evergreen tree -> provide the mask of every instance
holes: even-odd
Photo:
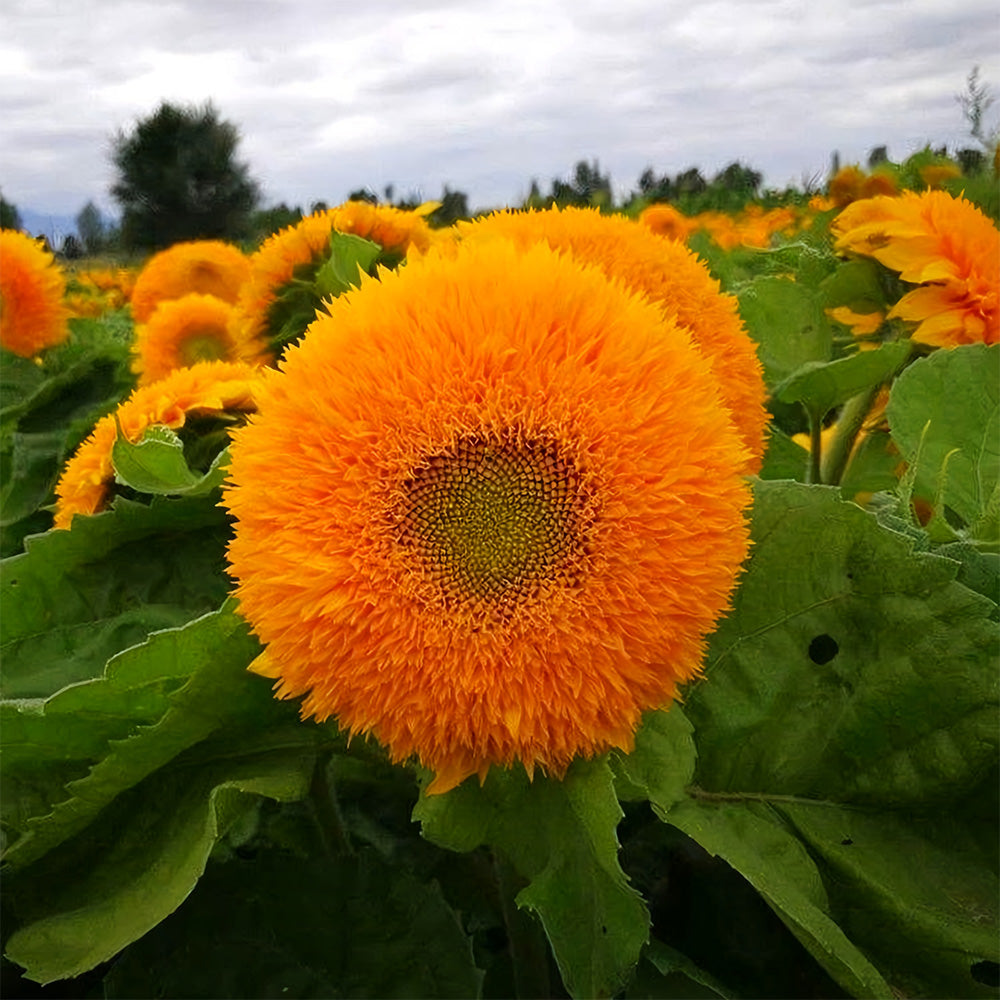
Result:
[[[22,221],[19,213],[15,205],[9,202],[0,195],[0,228],[6,229],[19,230],[22,228]]]
[[[100,212],[92,200],[88,202],[76,217],[76,224],[79,241],[82,245],[82,252],[91,256],[101,253],[106,245],[106,228]]]
[[[164,102],[152,116],[139,121],[131,134],[120,132],[115,139],[112,158],[119,177],[111,192],[122,208],[122,237],[127,247],[158,249],[179,241],[203,238],[238,239],[248,234],[251,215],[259,200],[259,186],[250,178],[247,166],[234,159],[240,135],[234,124],[221,120],[211,103],[202,108],[177,106]]]

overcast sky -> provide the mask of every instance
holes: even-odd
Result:
[[[338,202],[362,185],[437,198],[444,184],[466,191],[473,208],[520,202],[535,176],[545,190],[555,176],[568,178],[577,160],[597,158],[619,191],[631,189],[646,166],[670,175],[696,165],[708,176],[737,158],[763,172],[768,185],[780,187],[826,173],[834,149],[845,162],[864,161],[871,147],[885,143],[896,160],[927,144],[970,145],[956,98],[975,64],[986,82],[1000,91],[1000,8],[993,0],[383,0],[3,0],[0,4],[0,189],[19,209],[74,216],[90,198],[111,213],[109,152],[117,129],[129,130],[163,101],[201,104],[208,100],[242,131],[240,155],[263,188],[266,203]]]

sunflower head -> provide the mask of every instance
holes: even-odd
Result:
[[[160,425],[175,429],[183,427],[190,416],[225,415],[240,418],[255,408],[254,393],[260,370],[245,364],[215,361],[176,370],[160,381],[139,387],[113,413],[102,418],[66,465],[56,486],[57,506],[53,525],[57,528],[69,528],[74,516],[98,513],[105,508],[113,495],[114,483],[112,449],[120,431],[129,442],[137,443],[149,427]]]
[[[571,254],[583,263],[595,265],[608,277],[624,283],[631,291],[648,296],[680,325],[686,328],[713,370],[723,407],[736,425],[748,450],[745,472],[756,473],[762,460],[767,420],[763,374],[755,346],[742,323],[735,299],[723,293],[701,260],[681,242],[656,235],[652,229],[621,216],[601,215],[596,209],[554,208],[540,211],[502,211],[470,223],[457,224],[463,241],[508,237],[524,248],[541,241],[558,251]]]
[[[337,298],[261,383],[257,413],[234,437],[226,502],[236,521],[229,557],[242,613],[268,647],[256,669],[275,679],[281,697],[304,696],[303,714],[336,720],[350,733],[373,733],[398,761],[415,755],[437,775],[429,790],[443,792],[469,775],[517,761],[561,775],[572,759],[630,745],[642,711],[670,703],[678,683],[699,672],[705,635],[725,608],[747,546],[745,450],[714,390],[715,376],[684,330],[652,303],[543,243],[522,250],[506,239],[467,241],[447,253],[436,249]]]
[[[237,246],[218,240],[197,240],[175,244],[151,257],[135,280],[131,298],[132,313],[137,323],[146,323],[159,303],[193,293],[211,295],[228,303],[235,303],[242,285],[249,275],[249,260]]]
[[[139,383],[143,385],[160,380],[175,369],[189,367],[205,361],[229,361],[260,365],[268,360],[266,346],[258,339],[246,339],[234,322],[234,306],[214,296],[193,293],[160,303],[146,323],[137,326],[133,346],[133,370],[139,374]]]
[[[16,230],[0,230],[0,346],[23,357],[32,357],[44,349],[60,343],[67,337],[69,312],[64,302],[66,286],[65,276],[52,255],[40,242]]]
[[[393,267],[411,250],[425,251],[435,239],[422,213],[350,200],[341,206],[315,213],[268,238],[251,258],[249,278],[239,298],[235,323],[244,339],[261,339],[276,353],[298,338],[324,305],[325,291],[316,278],[331,252],[331,236],[336,233],[350,234],[372,242],[378,246],[378,263]]]

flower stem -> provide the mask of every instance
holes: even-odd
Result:
[[[332,752],[327,751],[319,754],[313,772],[310,788],[310,800],[322,843],[327,854],[332,855],[344,854],[351,855],[355,853],[350,841],[339,805],[334,785],[329,776],[329,764],[332,758]]]
[[[821,437],[822,429],[822,418],[811,412],[809,416],[810,432],[810,459],[808,479],[809,484],[818,484],[822,482],[821,473],[821,458],[822,442]]]
[[[525,883],[508,860],[494,851],[494,864],[502,912],[507,933],[509,949],[513,970],[517,1000],[530,1000],[550,997],[548,957],[548,946],[544,933],[535,918],[518,908],[514,898]]]
[[[874,386],[852,398],[845,403],[837,422],[836,431],[827,453],[823,457],[821,472],[823,482],[833,485],[839,485],[849,462],[854,444],[881,386]]]

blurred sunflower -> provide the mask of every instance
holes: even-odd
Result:
[[[334,231],[356,235],[381,246],[387,264],[395,264],[412,248],[423,252],[431,245],[434,235],[420,210],[410,211],[358,201],[350,201],[341,206],[314,214],[268,238],[251,257],[250,275],[239,297],[235,322],[243,338],[260,338],[278,348],[301,335],[323,305],[321,293],[312,286],[318,270],[329,254],[331,235]]]
[[[655,306],[599,272],[540,244],[523,251],[501,239],[430,252],[335,299],[276,370],[266,370],[257,397],[259,412],[234,436],[226,503],[237,522],[228,554],[242,613],[268,647],[253,669],[276,680],[279,697],[304,696],[303,716],[334,717],[347,732],[375,734],[397,762],[415,755],[437,775],[427,791],[442,793],[471,775],[518,761],[560,775],[574,758],[630,746],[642,712],[669,704],[677,685],[700,671],[705,636],[725,609],[747,547],[745,451],[717,398],[713,373],[686,333]]]
[[[144,385],[161,379],[177,368],[189,367],[200,362],[214,360],[237,361],[260,366],[268,361],[266,345],[258,339],[248,339],[241,334],[234,322],[235,311],[232,305],[213,296],[194,293],[160,303],[146,323],[137,325],[133,345],[133,370],[139,374],[139,384]]]
[[[16,230],[0,230],[0,347],[23,357],[32,357],[44,349],[62,342],[67,337],[69,312],[63,300],[66,287],[65,276],[52,255],[38,240]]]
[[[638,221],[657,235],[682,242],[686,241],[699,227],[697,222],[683,214],[672,205],[664,203],[653,203],[646,208],[638,215]]]
[[[55,528],[69,528],[74,515],[99,513],[111,499],[115,475],[111,455],[118,434],[116,419],[129,442],[138,442],[149,427],[161,425],[174,429],[181,428],[189,417],[217,414],[244,414],[255,409],[254,392],[261,370],[244,364],[215,361],[176,370],[163,380],[137,389],[112,413],[102,418],[66,465],[56,487],[57,502],[54,523]]]
[[[195,240],[176,244],[150,258],[136,278],[131,297],[132,313],[137,323],[147,322],[158,304],[191,293],[209,294],[229,303],[235,303],[243,283],[248,277],[250,269],[249,259],[237,246],[218,240]]]
[[[719,285],[696,255],[679,242],[660,237],[646,227],[624,217],[601,215],[596,209],[554,208],[541,211],[501,211],[473,222],[456,224],[463,240],[502,237],[514,239],[521,248],[543,239],[555,250],[569,252],[582,262],[598,266],[608,277],[622,281],[630,290],[645,294],[688,331],[711,365],[720,397],[749,451],[744,471],[752,474],[759,470],[763,454],[768,416],[764,406],[766,392],[756,347],[744,328],[735,299],[721,292]]]
[[[971,203],[942,191],[931,190],[920,193],[906,192],[897,197],[878,197],[853,203],[838,216],[832,227],[838,252],[870,256],[898,274],[903,281],[918,285],[894,305],[887,316],[917,323],[911,338],[929,345],[947,347],[977,342],[996,343],[1000,340],[1000,234],[993,222]]]

